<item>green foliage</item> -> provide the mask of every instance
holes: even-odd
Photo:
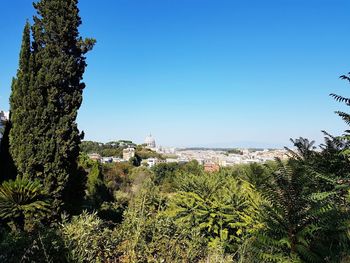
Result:
[[[261,187],[269,178],[272,172],[276,169],[275,164],[276,163],[271,162],[269,163],[265,163],[265,165],[254,163],[245,166],[241,166],[241,169],[243,169],[241,176],[241,178],[243,178],[249,182],[257,188],[257,189]]]
[[[123,199],[119,198],[119,197],[116,193],[115,197],[116,196],[114,201],[107,202],[103,202],[99,208],[97,212],[98,217],[105,221],[110,222],[117,224],[121,223],[123,220],[123,214],[128,205],[129,198]]]
[[[303,185],[307,183],[307,177],[305,171],[299,169],[291,165],[287,165],[279,161],[279,169],[272,174],[272,180],[266,182],[261,191],[267,203],[263,205],[262,218],[265,227],[256,234],[256,245],[259,249],[256,258],[264,261],[279,262],[292,262],[303,259],[309,259],[313,262],[319,262],[320,258],[314,253],[310,249],[312,237],[315,232],[320,229],[316,218],[312,216],[315,208],[308,198],[311,193],[309,189]]]
[[[192,160],[188,162],[179,166],[180,170],[183,173],[195,174],[199,174],[203,173],[204,170],[202,165],[199,164],[197,160]]]
[[[142,161],[141,157],[137,154],[135,154],[135,156],[131,158],[130,157],[129,163],[134,166],[137,167],[141,165],[141,161]]]
[[[177,226],[172,219],[165,216],[160,213],[164,210],[165,198],[159,191],[158,187],[155,186],[150,178],[144,180],[142,186],[131,201],[128,208],[125,213],[123,223],[118,231],[119,235],[124,238],[117,249],[123,253],[120,258],[120,262],[195,262],[205,254],[205,246],[204,241],[200,234],[197,230],[186,227]]]
[[[72,218],[71,222],[65,222],[62,224],[60,229],[65,246],[69,250],[68,255],[69,262],[117,262],[118,252],[115,250],[118,243],[118,239],[103,221],[97,217],[97,213],[91,214],[86,213],[88,212],[84,212],[80,215]]]
[[[243,154],[241,150],[239,149],[231,149],[227,151],[227,153],[232,154],[237,154],[242,155]]]
[[[297,150],[288,149],[290,160],[270,162],[264,165],[257,164],[243,165],[222,169],[217,173],[206,174],[196,160],[186,164],[162,163],[150,169],[140,166],[142,159],[165,157],[141,145],[137,146],[130,141],[109,142],[105,144],[88,141],[81,143],[83,136],[78,130],[76,119],[85,85],[82,81],[86,65],[86,54],[96,42],[92,39],[82,39],[77,28],[81,25],[78,7],[78,0],[40,0],[33,5],[37,11],[32,28],[27,22],[24,28],[17,75],[13,80],[10,102],[11,120],[6,125],[0,151],[1,182],[0,193],[0,262],[251,262],[350,262],[350,129],[344,135],[335,137],[325,132],[325,142],[317,152],[313,142],[301,137],[292,141]],[[86,154],[95,152],[105,156],[122,156],[122,150],[129,146],[136,147],[136,154],[129,162],[103,165],[89,159]],[[64,209],[71,215],[80,213],[85,194],[85,208],[95,211],[91,214],[85,211],[69,221],[65,216],[57,228],[56,220]],[[350,105],[350,99],[336,94],[330,94],[335,100]],[[337,110],[339,116],[350,126],[350,114]],[[227,153],[242,154],[238,149],[228,149]],[[350,75],[345,75],[340,78],[350,81]],[[6,179],[15,178],[17,171],[19,175],[15,181]]]
[[[136,154],[142,159],[154,158],[163,159],[163,156],[160,154],[155,152],[150,149],[146,148],[142,145],[138,145],[136,148],[135,154]]]
[[[334,188],[330,191],[320,188],[319,181],[331,181],[330,177],[324,174],[323,175],[315,171],[307,164],[307,160],[303,156],[310,158],[310,154],[305,151],[310,147],[303,143],[304,151],[300,151],[299,159],[290,159],[286,164],[277,159],[278,169],[271,174],[271,180],[267,180],[259,190],[266,201],[262,206],[260,219],[264,226],[255,233],[253,239],[253,254],[256,262],[264,261],[269,262],[339,262],[345,247],[348,247],[348,237],[343,231],[346,223],[349,218],[349,212],[336,206],[333,197],[337,195]]]
[[[67,251],[57,230],[45,229],[39,229],[31,233],[19,232],[0,231],[0,262],[15,263],[19,262],[28,263],[36,262],[41,263],[67,263]]]
[[[87,186],[87,197],[91,208],[99,208],[104,201],[111,201],[111,197],[109,193],[107,188],[104,183],[104,180],[100,165],[96,162],[95,162],[92,167],[88,175]]]
[[[336,101],[344,103],[349,106],[350,104],[350,99],[333,93],[329,95],[334,98]],[[336,111],[337,114],[343,119],[346,124],[350,125],[350,114],[340,111]],[[350,72],[348,75],[344,75],[340,76],[341,79],[346,80],[349,82],[350,82]]]
[[[13,222],[18,230],[24,230],[25,223],[31,222],[31,223],[42,220],[50,211],[50,206],[47,194],[43,189],[41,184],[37,181],[30,181],[26,179],[17,179],[14,181],[4,181],[0,188],[0,218],[3,220]]]
[[[95,163],[97,161],[95,161],[91,159],[90,159],[88,155],[84,153],[80,153],[78,161],[80,167],[81,167],[86,170],[92,169],[91,168]]]
[[[179,164],[175,163],[160,163],[151,168],[153,169],[152,170],[155,175],[155,176],[154,180],[157,185],[162,185],[164,191],[172,191],[175,183],[174,180],[176,174],[179,170]]]
[[[95,153],[97,153],[104,157],[107,156],[107,157],[112,156],[119,157],[121,158],[123,154],[123,149],[127,147],[126,145],[133,145],[132,142],[125,144],[125,145],[120,142],[116,142],[102,143],[90,141],[83,141],[81,145],[81,151],[86,154]]]
[[[28,115],[29,112],[33,112],[32,108],[35,103],[35,93],[33,85],[32,87],[33,78],[32,74],[33,66],[33,57],[31,49],[30,32],[30,24],[27,22],[24,28],[23,32],[21,49],[19,59],[19,67],[17,71],[17,76],[12,81],[10,103],[11,117],[10,115],[11,128],[9,134],[10,152],[13,158],[19,173],[23,174],[31,171],[30,163],[34,155],[34,147],[35,143],[34,138],[34,129],[32,120]]]
[[[349,156],[350,152],[350,130],[346,130],[344,134],[342,136],[334,137],[325,132],[326,136],[326,145],[327,145],[329,149],[331,147],[328,146],[332,146],[331,148],[342,149],[342,154]],[[329,95],[334,98],[337,101],[345,104],[349,107],[350,98],[345,97],[333,93]],[[344,122],[348,125],[350,125],[350,114],[347,113],[342,111],[336,111],[335,113],[342,118]],[[344,75],[340,76],[341,79],[350,82],[350,73],[346,74],[348,75]]]
[[[125,189],[130,188],[131,182],[129,175],[132,171],[134,168],[130,163],[126,162],[121,162],[123,163],[115,163],[104,165],[103,166],[103,172],[105,185],[106,185],[110,192],[114,192],[119,190],[120,189]]]
[[[81,174],[77,166],[81,136],[76,123],[77,112],[82,102],[82,94],[85,84],[81,81],[86,65],[85,54],[92,49],[95,41],[91,39],[82,39],[78,31],[81,21],[77,4],[77,0],[41,0],[33,4],[38,14],[34,18],[34,23],[31,30],[27,22],[24,32],[18,73],[13,82],[11,100],[11,121],[13,126],[10,133],[10,149],[19,173],[29,179],[39,179],[52,198],[52,216],[57,217],[64,205],[66,210],[70,210],[72,206],[68,204],[72,201],[82,199],[83,192],[81,188]],[[32,31],[32,38],[29,36]]]
[[[239,246],[248,235],[255,229],[259,227],[255,220],[257,215],[257,210],[259,199],[257,194],[249,183],[235,178],[231,175],[224,173],[220,173],[210,174],[204,173],[199,175],[184,174],[180,177],[177,177],[178,191],[170,199],[169,207],[166,212],[169,216],[174,218],[177,224],[199,229],[206,238],[209,246],[216,248],[222,248],[227,252],[236,252]]]
[[[98,189],[102,184],[103,186],[103,175],[101,171],[100,165],[96,162],[92,165],[92,167],[89,173],[87,183],[87,191],[89,196],[93,196],[97,194]]]

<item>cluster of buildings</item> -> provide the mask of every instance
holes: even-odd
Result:
[[[219,171],[220,167],[228,167],[233,166],[239,164],[260,163],[264,163],[268,161],[274,160],[275,158],[286,159],[288,158],[287,151],[283,149],[261,150],[257,150],[253,151],[246,149],[242,149],[237,153],[228,153],[227,151],[213,150],[191,150],[181,149],[176,151],[177,159],[166,160],[169,162],[173,161],[180,162],[188,162],[194,160],[196,160],[199,164],[203,165],[205,171],[212,172]]]
[[[123,149],[123,158],[111,156],[109,157],[103,157],[99,154],[98,153],[94,153],[88,154],[89,158],[93,160],[98,161],[102,163],[113,163],[126,162],[128,161],[135,156],[135,148],[131,147],[126,147],[128,148]]]
[[[149,167],[152,167],[157,164],[163,162],[170,163],[174,162],[179,163],[186,163],[195,160],[200,164],[203,165],[206,171],[217,171],[221,167],[226,167],[238,164],[261,163],[277,158],[284,159],[288,158],[286,150],[280,149],[251,151],[247,149],[242,149],[236,153],[228,153],[227,151],[215,150],[202,150],[200,149],[196,150],[169,148],[157,146],[154,137],[150,134],[145,138],[144,147],[158,153],[169,157],[165,159],[150,158],[142,160],[142,164]],[[99,161],[102,163],[111,163],[128,162],[131,158],[135,157],[136,145],[128,141],[118,141],[119,146],[124,147],[123,152],[123,157],[103,157],[96,153],[93,153],[88,155],[90,159]],[[1,142],[2,134],[5,122],[9,120],[9,112],[0,111],[0,144]]]
[[[277,158],[284,159],[288,158],[287,151],[283,149],[257,150],[241,149],[233,154],[223,150],[209,150],[201,149],[195,150],[171,148],[157,147],[155,139],[154,139],[151,134],[145,138],[144,147],[169,158],[162,159],[154,158],[149,158],[145,160],[142,160],[142,164],[146,166],[151,167],[159,163],[170,163],[174,162],[179,163],[186,163],[195,160],[200,164],[203,165],[205,170],[210,172],[217,171],[222,167],[229,167],[238,164],[261,163]],[[122,162],[126,162],[135,156],[135,147],[128,145],[123,151],[123,158],[111,157],[102,157],[97,154],[91,154],[89,155],[91,159],[98,160],[103,163]]]
[[[156,143],[154,138],[150,133],[145,139],[144,143],[145,147],[151,150],[160,154],[169,155],[174,155],[176,151],[176,148],[170,147],[164,147],[156,145]]]
[[[187,149],[177,151],[176,154],[180,160],[188,160],[186,161],[195,160],[205,166],[209,164],[215,165],[222,167],[232,166],[238,164],[261,163],[277,158],[284,159],[288,158],[286,150],[282,149],[265,150],[261,150],[251,151],[247,149],[243,149],[238,153],[228,153],[227,151],[205,150],[185,150]]]
[[[122,158],[116,157],[103,157],[97,153],[93,153],[88,155],[90,159],[98,161],[102,163],[113,163],[128,162],[131,158],[135,157],[135,151],[136,145],[134,144],[129,144],[131,143],[124,145],[119,145],[122,146],[126,146],[123,150],[123,156]],[[151,134],[145,138],[144,144],[145,148],[149,149],[156,152],[163,151],[161,148],[157,148],[155,140],[152,136]],[[161,160],[157,158],[147,158],[149,159],[142,160],[142,164],[149,167],[152,167],[158,163],[162,162],[166,162],[163,160]]]
[[[125,161],[121,158],[117,157],[102,157],[100,154],[96,153],[90,153],[92,154],[88,154],[88,157],[92,160],[98,161],[102,163],[107,163],[118,162],[122,162]]]

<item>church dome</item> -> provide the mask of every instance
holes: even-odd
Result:
[[[148,146],[146,147],[155,148],[156,146],[155,139],[153,138],[151,134],[145,138],[145,144]]]

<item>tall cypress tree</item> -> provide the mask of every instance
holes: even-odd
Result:
[[[30,64],[31,52],[30,29],[30,24],[27,22],[24,28],[19,61],[19,66],[16,77],[12,82],[12,91],[10,99],[10,110],[11,114],[10,118],[11,128],[9,134],[10,148],[10,152],[13,157],[16,167],[21,174],[26,174],[28,167],[27,159],[33,154],[33,147],[30,142],[32,125],[28,123],[27,118],[28,106],[31,99],[29,98],[30,90]]]
[[[29,179],[40,179],[50,194],[53,200],[53,212],[59,212],[64,204],[68,205],[83,196],[83,188],[75,186],[79,183],[83,185],[77,163],[81,136],[76,123],[77,112],[82,102],[82,95],[85,85],[82,81],[83,74],[86,66],[85,54],[94,47],[95,39],[82,39],[79,34],[78,28],[81,23],[81,18],[79,17],[78,0],[41,0],[33,5],[37,11],[32,28],[33,35],[31,55],[29,55],[29,73],[27,79],[29,88],[25,94],[29,99],[24,106],[28,110],[24,113],[26,120],[22,126],[30,126],[13,129],[13,137],[24,138],[30,135],[30,141],[12,139],[11,145],[14,158],[19,172]],[[21,108],[20,102],[12,98],[14,108]],[[20,118],[13,118],[13,126],[21,126],[18,122]],[[25,161],[22,157],[22,151],[28,153]]]
[[[33,5],[39,15],[34,17],[33,36],[36,72],[36,79],[35,83],[36,89],[40,91],[43,98],[40,116],[37,120],[38,147],[36,155],[36,173],[44,177],[44,183],[54,199],[54,206],[58,207],[62,204],[62,200],[67,204],[76,201],[79,193],[83,194],[83,189],[74,186],[79,182],[79,172],[77,168],[77,161],[79,154],[79,145],[81,141],[81,136],[76,123],[77,112],[82,102],[82,95],[85,85],[82,80],[86,65],[86,59],[84,55],[92,48],[95,41],[91,39],[82,39],[79,34],[78,28],[81,24],[81,18],[79,17],[78,0],[42,0]]]

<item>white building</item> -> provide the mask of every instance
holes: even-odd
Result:
[[[157,158],[148,158],[147,161],[148,167],[151,168],[156,165],[158,161]]]
[[[101,161],[101,157],[102,158],[100,154],[94,153],[90,153],[92,154],[88,154],[88,157],[93,160],[97,161]]]
[[[135,149],[131,147],[129,147],[123,150],[123,159],[127,161],[128,161],[135,156]]]
[[[9,112],[1,111],[0,112],[0,143],[3,136],[4,128],[5,128],[4,123],[9,120]]]
[[[166,161],[166,163],[178,163],[178,159],[172,158],[167,158]]]
[[[112,163],[113,161],[113,157],[102,157],[101,162],[107,164],[108,163]]]
[[[117,157],[112,157],[112,161],[115,163],[119,163],[125,161],[121,158]]]
[[[9,119],[9,112],[1,111],[0,112],[0,120],[3,121],[8,121]]]
[[[145,142],[144,142],[146,145],[146,147],[151,149],[156,148],[156,146],[155,139],[153,138],[151,134],[145,138]]]

